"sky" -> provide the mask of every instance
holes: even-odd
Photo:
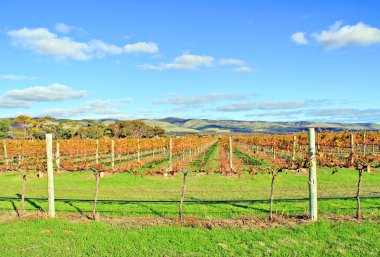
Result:
[[[364,0],[332,0],[296,1],[292,0],[262,1],[187,0],[179,1],[164,0],[126,1],[74,0],[54,1],[0,0],[0,117],[14,117],[22,114],[35,117],[48,116],[72,119],[155,119],[167,117],[272,121],[372,122],[380,124],[380,1]]]

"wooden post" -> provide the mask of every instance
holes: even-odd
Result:
[[[137,144],[138,150],[137,154],[138,162],[140,162],[140,139],[137,139]]]
[[[292,161],[295,161],[296,149],[296,137],[294,134],[293,138],[293,142],[292,149],[293,147],[292,151],[293,149],[292,154]]]
[[[96,140],[96,164],[99,164],[99,140]]]
[[[6,140],[3,140],[3,141],[4,157],[6,169],[8,169],[9,164],[8,155],[6,143]]]
[[[229,165],[230,171],[233,171],[233,155],[232,142],[232,138],[230,135],[229,140]]]
[[[52,138],[52,134],[46,134],[46,146],[47,166],[48,186],[48,213],[49,217],[54,218],[55,216],[55,210],[54,189],[54,183],[53,162],[53,155]]]
[[[57,171],[61,170],[60,169],[60,145],[58,141],[56,144],[56,161]]]
[[[354,135],[352,134],[350,134],[350,162],[352,166],[354,162]]]
[[[114,148],[114,140],[112,140],[111,143],[111,168],[114,169],[115,163]]]
[[[367,134],[363,133],[363,155],[366,155],[366,135]]]
[[[309,144],[309,155],[311,164],[309,172],[309,199],[310,215],[310,219],[314,221],[318,219],[317,197],[317,180],[316,159],[315,138],[315,129],[313,128],[309,128],[308,132]]]
[[[169,171],[172,171],[172,139],[170,136],[169,141]]]

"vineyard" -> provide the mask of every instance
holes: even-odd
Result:
[[[308,175],[313,165],[308,132],[293,134],[234,136],[206,137],[189,136],[177,138],[167,138],[141,139],[135,138],[88,140],[83,139],[53,140],[52,149],[52,162],[55,175],[55,191],[58,212],[89,212],[94,201],[92,216],[95,220],[97,212],[114,215],[130,215],[141,210],[132,203],[161,203],[162,215],[172,215],[176,212],[173,203],[180,203],[180,216],[182,220],[182,207],[185,202],[184,212],[201,216],[213,215],[208,208],[213,205],[216,215],[232,217],[250,215],[265,215],[267,208],[270,220],[274,219],[274,214],[299,215],[308,216],[307,206],[309,181]],[[380,132],[340,132],[318,131],[315,135],[315,157],[318,181],[318,195],[321,214],[352,214],[359,218],[363,216],[378,216],[380,191]],[[26,210],[47,210],[46,201],[46,177],[48,164],[46,140],[4,140],[0,153],[1,157],[0,166],[1,206],[3,210],[15,209],[20,215]],[[245,209],[234,210],[226,215],[222,210],[231,209],[225,205],[232,203]],[[251,204],[261,205],[263,212],[256,213]],[[341,204],[343,200],[350,209],[332,207]],[[21,201],[20,206],[15,206],[13,201]]]

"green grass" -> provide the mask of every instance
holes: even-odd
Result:
[[[213,218],[231,218],[252,217],[265,218],[268,216],[269,204],[266,200],[259,202],[207,203],[184,203],[183,211],[185,217],[197,217],[202,219]],[[178,217],[179,203],[120,203],[98,202],[97,209],[101,216],[132,217]],[[318,205],[320,217],[325,217],[333,215],[348,215],[352,217],[356,214],[356,200],[352,199],[340,200],[319,200]],[[276,215],[291,217],[302,215],[308,212],[308,201],[303,200],[301,201],[276,201],[274,204],[274,211]],[[92,210],[93,202],[63,201],[56,201],[56,213],[64,215],[71,214],[90,215]],[[380,199],[362,199],[361,201],[364,217],[380,218]],[[25,204],[25,210],[32,215],[40,209],[47,211],[48,207],[47,201],[35,200],[28,200]],[[14,214],[21,204],[19,200],[0,200],[0,213],[7,213]]]
[[[216,174],[192,173],[187,177],[187,187],[185,199],[203,200],[208,199],[269,199],[271,177],[267,174],[251,176],[245,173],[241,177]],[[183,175],[177,174],[172,177],[134,175],[130,173],[119,173],[100,179],[99,199],[155,200],[179,200],[182,186]],[[203,218],[212,217],[227,218],[249,216],[267,217],[268,202],[255,202],[253,203],[186,203],[184,209],[186,216],[192,215]],[[98,203],[98,211],[103,215],[126,216],[176,216],[178,211],[178,203]],[[357,172],[353,170],[341,169],[337,174],[331,175],[331,169],[320,169],[318,176],[318,191],[319,197],[351,197],[355,195],[357,180]],[[95,179],[91,172],[63,172],[55,175],[55,198],[79,198],[92,199],[94,191]],[[276,181],[275,192],[275,198],[308,198],[307,174],[290,173],[279,175]],[[355,214],[356,202],[353,198],[345,200],[319,200],[319,211],[321,215],[336,214],[346,214],[351,215]],[[0,173],[0,180],[1,196],[17,196],[21,193],[22,177],[17,173]],[[286,215],[301,215],[308,211],[308,201],[287,201],[275,202],[274,211]],[[363,196],[380,196],[380,176],[376,173],[364,173],[362,193]],[[47,197],[47,181],[45,176],[44,178],[30,178],[27,183],[26,192],[26,197]],[[57,213],[77,213],[88,214],[91,210],[92,202],[57,202]],[[363,210],[365,215],[379,217],[380,199],[362,199]],[[0,201],[0,212],[12,212],[20,207],[20,201]],[[40,208],[47,210],[47,202],[34,200],[26,203],[26,210],[33,212]],[[216,147],[213,152],[217,151]]]
[[[218,170],[219,166],[219,160],[218,160],[220,145],[219,140],[212,145],[208,148],[207,148],[205,152],[201,154],[192,162],[190,164],[187,168],[191,171],[194,170],[201,170],[213,171]]]
[[[0,256],[141,256],[342,256],[380,256],[380,231],[378,221],[368,220],[362,223],[350,222],[320,222],[299,226],[288,226],[276,228],[255,229],[225,229],[215,228],[210,230],[196,227],[168,226],[153,226],[142,228],[127,228],[102,222],[75,223],[62,219],[51,220],[41,219],[37,220],[23,220],[10,223],[0,223]]]
[[[259,174],[254,176],[244,173],[240,178],[236,176],[227,176],[218,174],[192,173],[187,178],[186,199],[269,199],[271,176],[268,174]],[[99,199],[132,199],[159,200],[178,200],[182,185],[183,174],[177,174],[172,177],[134,175],[130,173],[118,173],[100,179]],[[318,197],[346,197],[355,196],[358,176],[356,170],[342,169],[336,174],[332,175],[329,168],[320,168],[318,174]],[[94,190],[95,180],[91,171],[82,171],[80,172],[64,172],[54,175],[56,198],[92,198]],[[284,174],[277,176],[275,188],[275,198],[303,198],[308,197],[308,178],[307,174],[294,173]],[[18,172],[0,173],[0,196],[15,196],[21,192],[22,178]],[[362,196],[380,196],[380,173],[364,173],[363,177]],[[42,178],[29,178],[27,182],[26,195],[30,197],[47,197],[47,180],[46,176]]]
[[[17,221],[15,214],[20,205],[20,200],[0,200],[0,256],[262,256],[339,256],[380,256],[379,236],[380,198],[362,198],[362,208],[365,219],[359,222],[349,220],[356,214],[356,199],[347,199],[319,200],[318,204],[320,221],[313,223],[304,221],[294,224],[291,217],[302,216],[308,212],[308,200],[286,201],[275,201],[274,206],[275,218],[290,217],[285,223],[270,225],[266,223],[269,206],[268,201],[219,203],[184,203],[184,217],[188,219],[201,219],[205,221],[219,219],[251,218],[259,223],[249,228],[230,227],[206,229],[198,224],[191,227],[176,225],[138,227],[140,219],[172,219],[178,216],[179,203],[120,203],[98,202],[97,210],[105,221],[91,222],[81,217],[92,214],[92,202],[56,201],[56,211],[59,218],[54,220],[24,218]],[[250,175],[246,172],[240,176],[227,176],[219,174],[190,173],[187,178],[187,187],[185,199],[269,199],[271,176],[267,174]],[[160,200],[179,200],[182,186],[183,174],[177,174],[172,177],[134,175],[130,173],[117,173],[100,179],[99,199]],[[341,169],[333,176],[330,168],[320,168],[318,172],[318,197],[347,197],[355,195],[358,176],[357,171],[350,169]],[[91,171],[81,172],[64,172],[55,174],[55,198],[93,198],[95,179]],[[275,188],[275,198],[308,198],[308,175],[299,173],[282,173],[277,178]],[[20,174],[15,172],[0,173],[0,196],[18,196],[21,191],[22,179]],[[362,196],[380,196],[380,173],[363,173]],[[31,178],[27,180],[26,195],[30,197],[47,197],[47,178]],[[27,217],[47,210],[47,201],[37,200],[27,200],[25,206]],[[210,165],[210,161],[218,156],[220,144],[215,144],[205,151],[206,165]],[[119,220],[131,219],[136,225],[132,227],[123,223],[115,223],[112,219]],[[243,160],[252,161],[249,156],[243,153],[238,153]],[[203,157],[201,154],[194,162],[197,166]],[[331,221],[331,217],[336,218],[343,217],[342,221]],[[166,165],[164,159],[156,165]]]

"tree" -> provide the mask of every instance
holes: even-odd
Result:
[[[109,125],[105,133],[110,135],[111,137],[115,137],[122,138],[132,136],[139,138],[151,138],[157,136],[161,136],[165,135],[165,130],[159,127],[153,127],[146,125],[143,121],[137,120],[133,120],[131,121],[118,121],[114,123]]]
[[[0,119],[0,138],[6,138],[8,135],[8,133],[10,129],[10,121],[6,119]]]
[[[163,128],[156,126],[152,128],[150,128],[145,132],[144,137],[150,138],[157,137],[161,137],[165,135],[165,130]]]
[[[34,119],[28,116],[22,115],[20,115],[12,120],[11,123],[12,124],[21,129],[24,138],[30,138],[31,136],[29,132],[29,129],[34,126],[35,126],[36,122]]]

